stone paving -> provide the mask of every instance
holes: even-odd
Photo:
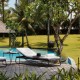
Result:
[[[22,64],[15,63],[9,64],[8,62],[7,66],[0,67],[0,71],[5,72],[6,72],[6,75],[12,77],[16,74],[14,73],[20,74],[20,73],[24,74],[28,69],[29,73],[33,72],[37,74],[38,75],[43,74],[41,73],[46,72],[44,75],[44,80],[47,79],[49,79],[51,75],[56,74],[58,70],[58,68],[61,69],[63,68],[68,71],[69,70],[71,66],[68,64],[64,64],[64,63],[60,65],[56,65],[58,64],[54,65],[45,63],[46,64],[42,63],[38,63],[35,61],[36,62],[32,61],[26,61],[25,65],[24,63]],[[0,63],[0,65],[1,65],[1,64]]]

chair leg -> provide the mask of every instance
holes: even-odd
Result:
[[[15,60],[15,63],[17,63],[17,57]],[[19,59],[19,65],[20,63],[20,57]]]
[[[16,60],[18,58],[15,58],[15,63],[17,63]]]
[[[20,63],[20,57],[19,59],[19,65]]]

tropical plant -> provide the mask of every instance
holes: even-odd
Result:
[[[4,18],[4,12],[5,14],[4,8],[7,4],[9,0],[0,0],[2,8],[1,11],[2,9],[2,13],[1,14],[3,15],[2,19],[4,23],[5,22]]]
[[[29,74],[28,70],[25,74],[25,76],[24,80],[44,80],[43,77],[46,72],[45,72],[38,76],[38,75],[33,72]]]
[[[15,9],[13,8],[10,9],[14,12],[12,13],[16,15],[13,16],[17,18],[15,20],[20,24],[21,28],[21,30],[23,34],[23,30],[26,36],[27,46],[29,46],[29,44],[27,34],[28,23],[27,19],[25,15],[25,6],[29,5],[28,4],[28,1],[24,0],[23,2],[23,0],[19,0],[17,4],[15,4]],[[22,45],[23,47],[24,45],[24,37],[22,33]]]
[[[46,80],[80,80],[80,72],[76,71],[75,69],[71,67],[69,71],[66,71],[63,67],[62,69],[58,69],[58,72],[56,74],[52,74],[51,77],[49,74],[50,78],[49,79],[45,79]],[[0,72],[0,80],[44,80],[44,79],[43,77],[46,72],[42,73],[41,75],[37,75],[37,74],[33,72],[29,73],[28,69],[25,74],[19,74],[15,73],[15,75],[11,78],[6,76],[6,73]]]
[[[64,69],[65,68],[59,69],[58,68],[58,72],[54,75],[51,75],[50,79],[48,80],[79,80],[80,78],[80,72],[75,71],[72,67],[71,67],[69,71],[69,72]]]
[[[44,80],[43,77],[45,73],[45,72],[38,76],[38,75],[33,72],[31,73],[28,72],[28,69],[24,75],[23,74],[19,74],[19,75],[15,73],[15,76],[9,80]]]
[[[11,28],[9,29],[16,31],[18,29],[19,31],[19,23],[18,23],[15,21],[7,20],[6,22],[7,28]]]
[[[15,76],[9,80],[23,80],[23,74],[19,74],[19,75],[15,73]]]
[[[0,72],[0,80],[9,80],[9,77],[6,76],[6,72],[4,73]]]
[[[26,16],[30,18],[28,19],[32,21],[31,23],[33,24],[34,29],[40,29],[38,30],[42,29],[46,29],[47,31],[47,28],[46,23],[48,26],[48,30],[49,28],[49,23],[50,25],[49,20],[49,5],[47,4],[43,4],[45,3],[41,0],[35,0],[34,2],[28,5],[28,7],[26,7]],[[48,31],[48,43],[49,41],[49,29]],[[37,26],[36,27],[36,25],[37,25]]]

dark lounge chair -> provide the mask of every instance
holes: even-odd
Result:
[[[53,54],[40,55],[38,52],[38,54],[34,52],[34,51],[29,48],[17,48],[17,50],[24,56],[17,56],[15,62],[17,59],[18,58],[19,58],[19,62],[20,62],[20,58],[27,59],[36,60],[47,61],[49,65],[49,62],[59,61],[60,65],[61,64],[60,59],[60,57],[56,56]]]

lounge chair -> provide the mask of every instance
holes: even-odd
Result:
[[[23,56],[18,56],[16,57],[15,61],[17,60],[17,58],[19,58],[19,63],[20,63],[20,58],[23,58],[23,59],[42,60],[42,61],[47,61],[49,65],[49,62],[52,62],[53,61],[53,62],[57,60],[57,61],[59,61],[60,64],[62,63],[60,62],[60,57],[56,56],[54,54],[39,55],[39,53],[38,54],[34,52],[34,51],[28,48],[17,48],[17,49]],[[38,55],[39,55],[39,56]]]

